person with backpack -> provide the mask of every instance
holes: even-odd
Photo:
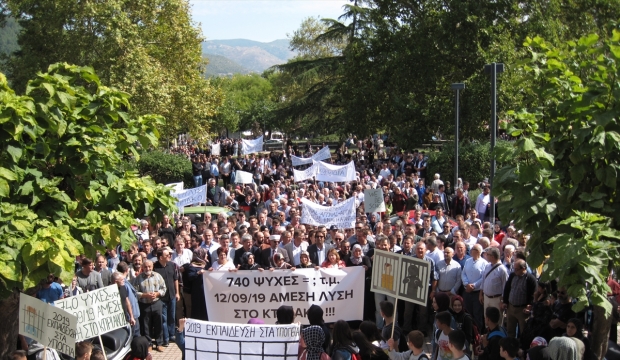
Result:
[[[500,323],[501,314],[498,308],[494,307],[488,307],[485,311],[485,324],[488,330],[486,334],[481,337],[483,349],[478,359],[481,360],[502,360],[500,353],[500,347],[499,343],[501,339],[507,337],[506,331],[499,325]]]
[[[475,326],[472,316],[465,310],[463,298],[457,295],[452,297],[451,303],[452,305],[450,311],[458,326],[456,327],[460,330],[465,334],[466,342],[466,348],[470,349],[469,345],[473,345],[475,350],[476,345],[477,346],[474,335],[478,335],[479,340],[479,334],[477,330],[473,331]],[[471,354],[470,350],[465,352],[467,352]]]
[[[372,344],[366,336],[360,330],[352,332],[352,336],[355,343],[358,346],[360,355],[362,360],[388,360],[389,358],[385,351],[379,347]]]
[[[435,297],[433,298],[431,303],[432,307],[436,314],[443,312],[449,312],[450,304],[450,298],[447,294],[443,293],[436,293]],[[433,323],[433,330],[432,334],[435,335],[431,337],[431,345],[434,353],[435,352],[440,332],[436,320]],[[450,316],[450,320],[448,325],[453,329],[458,329],[458,324],[454,318],[455,317]],[[446,345],[447,348],[447,342]]]
[[[333,339],[331,360],[361,360],[361,357],[359,353],[359,349],[353,340],[351,330],[348,323],[343,320],[339,320],[334,324],[333,331]]]
[[[388,342],[389,348],[390,350],[388,354],[391,360],[429,360],[429,356],[424,352],[423,348],[425,340],[423,333],[417,330],[409,332],[407,339],[407,345],[409,350],[402,352],[396,352],[398,345],[393,339],[389,339]]]
[[[300,350],[298,360],[329,360],[330,358],[325,352],[323,348],[323,344],[325,340],[325,334],[322,327],[317,325],[311,325],[301,331],[302,343],[300,343]]]
[[[453,353],[449,345],[449,334],[455,329],[450,325],[453,320],[451,314],[447,311],[437,312],[435,319],[435,323],[437,330],[434,336],[435,340],[435,344],[433,347],[433,351],[432,360],[446,360],[453,359]]]

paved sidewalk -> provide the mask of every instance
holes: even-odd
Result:
[[[182,357],[181,352],[178,347],[175,343],[170,343],[169,347],[159,347],[164,350],[164,352],[160,352],[152,350],[151,349],[151,353],[153,360],[181,360]]]

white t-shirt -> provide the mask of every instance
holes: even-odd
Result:
[[[452,351],[450,350],[449,343],[449,337],[442,331],[437,342],[437,346],[439,347],[437,360],[454,360]]]

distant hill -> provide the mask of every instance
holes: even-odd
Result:
[[[204,57],[208,59],[208,64],[206,68],[206,75],[210,77],[213,76],[223,76],[237,74],[246,74],[252,72],[235,62],[225,57],[220,55],[204,53]]]
[[[210,40],[203,43],[203,53],[219,55],[223,56],[249,70],[257,72],[261,72],[274,65],[285,63],[291,58],[295,56],[295,52],[289,51],[289,40],[285,39],[277,40],[267,43],[260,42],[244,39],[233,39],[231,40]]]

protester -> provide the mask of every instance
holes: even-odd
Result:
[[[277,309],[276,314],[277,320],[276,324],[284,325],[291,324],[292,324],[295,318],[294,310],[292,306],[286,305],[282,305]]]
[[[391,360],[430,360],[429,356],[424,352],[423,348],[425,340],[423,335],[421,331],[414,330],[409,333],[407,337],[407,346],[410,349],[402,353],[396,352],[398,345],[392,338],[388,340],[389,351],[388,355]]]
[[[331,334],[329,329],[325,323],[323,319],[323,314],[324,314],[323,310],[320,306],[316,305],[311,305],[308,310],[307,315],[308,320],[311,325],[320,326],[324,333],[325,340],[322,345],[323,349],[326,353],[330,353],[331,338]]]
[[[362,360],[388,360],[389,356],[379,347],[371,343],[361,331],[352,331],[352,339],[359,349],[359,354]]]
[[[334,324],[333,331],[333,338],[331,360],[351,360],[353,354],[359,354],[359,349],[353,339],[351,330],[348,323],[343,320],[339,320]]]

